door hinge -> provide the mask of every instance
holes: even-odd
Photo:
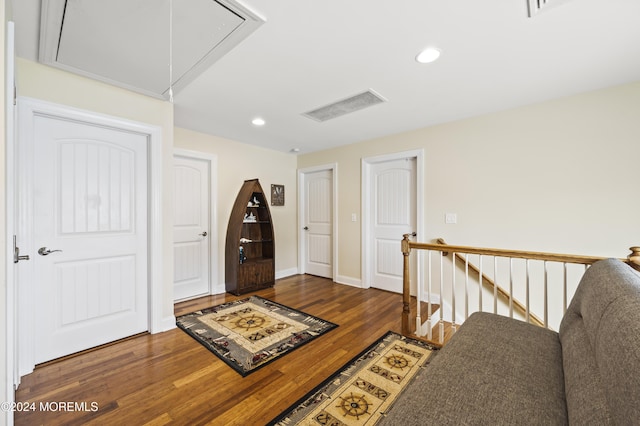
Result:
[[[17,263],[22,260],[30,260],[29,255],[20,255],[20,251],[19,248],[16,243],[16,237],[14,234],[13,238],[14,258],[13,257],[14,263]]]

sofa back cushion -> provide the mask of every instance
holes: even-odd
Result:
[[[566,397],[569,422],[576,424],[629,424],[640,419],[640,335],[640,275],[623,262],[612,259],[597,262],[587,269],[561,323],[559,334],[562,347]]]

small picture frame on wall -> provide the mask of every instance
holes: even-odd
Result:
[[[285,189],[284,185],[271,184],[271,206],[284,206],[285,202]]]

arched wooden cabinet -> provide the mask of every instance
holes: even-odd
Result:
[[[271,216],[266,196],[258,180],[254,179],[245,181],[239,192],[230,215],[226,238],[225,261],[225,286],[227,292],[238,295],[273,286],[275,278],[274,249],[274,234]]]

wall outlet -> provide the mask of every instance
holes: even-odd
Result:
[[[445,216],[445,223],[448,224],[456,224],[457,222],[457,214],[455,213],[446,213]]]
[[[352,213],[351,217],[351,221],[354,222],[356,222],[357,221],[357,217],[356,213]]]

